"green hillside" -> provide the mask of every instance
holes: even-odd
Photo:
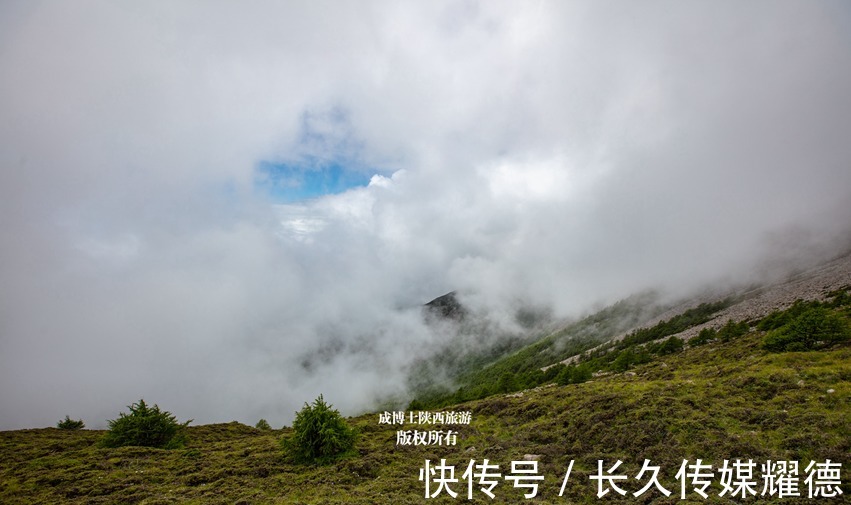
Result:
[[[130,447],[110,449],[97,446],[103,431],[43,429],[0,432],[0,504],[60,503],[220,504],[283,503],[446,503],[467,501],[467,483],[462,476],[470,461],[499,465],[498,474],[510,474],[513,460],[537,459],[538,489],[535,498],[523,499],[528,489],[513,488],[512,481],[497,477],[493,501],[473,485],[475,503],[740,503],[740,498],[721,497],[721,473],[714,473],[707,501],[687,487],[687,500],[680,500],[680,483],[675,477],[683,461],[710,463],[717,472],[726,460],[754,460],[755,493],[763,491],[760,466],[767,461],[799,461],[799,489],[803,498],[751,497],[744,502],[773,503],[846,503],[851,495],[848,467],[851,462],[851,342],[840,335],[836,340],[817,333],[806,351],[771,352],[765,342],[793,339],[817,315],[816,331],[830,331],[840,321],[841,331],[847,331],[851,313],[846,290],[825,303],[807,302],[749,324],[746,334],[710,335],[667,353],[648,353],[643,362],[614,365],[611,359],[593,362],[603,372],[585,382],[561,385],[552,380],[537,388],[434,409],[472,413],[470,425],[379,424],[379,412],[348,420],[359,432],[357,455],[323,466],[293,464],[284,458],[278,442],[289,430],[263,431],[236,423],[190,427],[186,448],[170,450]],[[812,461],[822,465],[828,461],[841,463],[841,497],[808,499],[805,468]],[[418,477],[427,460],[434,466],[442,459],[455,468],[454,499],[442,491],[435,499],[425,499],[425,485]],[[454,430],[457,446],[397,446],[397,430]],[[622,498],[613,489],[600,500],[593,476],[601,459],[607,470],[619,460],[624,462],[614,473],[629,477],[616,483],[629,493]],[[673,493],[669,498],[652,488],[637,498],[631,494],[649,482],[647,474],[636,480],[645,458],[659,468],[659,484]],[[569,462],[574,461],[563,495],[558,496]],[[629,342],[607,354],[617,356],[638,343]],[[827,317],[832,323],[819,326]]]
[[[489,359],[487,354],[468,358],[464,370],[455,374],[452,388],[441,384],[413,389],[417,397],[412,403],[412,408],[434,408],[487,397],[494,394],[514,392],[539,386],[556,381],[563,384],[581,382],[590,378],[594,371],[610,369],[625,370],[627,365],[650,361],[651,354],[666,354],[669,348],[653,348],[644,344],[670,336],[710,319],[714,314],[733,303],[732,298],[701,304],[649,327],[636,329],[619,342],[609,342],[612,338],[663,312],[667,308],[659,303],[657,293],[647,292],[621,301],[583,318],[516,350]],[[571,357],[577,357],[576,366],[550,366]],[[620,361],[611,365],[620,355]]]

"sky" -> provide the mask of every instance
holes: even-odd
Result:
[[[468,306],[511,329],[511,310],[522,303],[547,308],[557,317],[570,318],[652,286],[682,295],[709,282],[756,279],[770,264],[821,259],[848,247],[851,218],[851,10],[844,2],[549,2],[545,1],[73,2],[7,0],[0,4],[0,400],[0,430],[52,426],[67,414],[99,428],[140,397],[196,424],[236,420],[252,425],[262,416],[276,427],[291,422],[295,411],[321,394],[345,414],[361,413],[387,397],[405,394],[405,375],[412,362],[447,344],[452,337],[423,324],[420,305],[454,289]]]

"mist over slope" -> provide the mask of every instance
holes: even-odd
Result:
[[[658,292],[646,292],[627,298],[580,319],[528,334],[514,336],[507,344],[497,348],[484,347],[460,352],[449,347],[412,370],[410,395],[415,397],[411,405],[421,407],[434,407],[532,388],[579,372],[578,378],[563,380],[581,382],[612,367],[612,361],[619,358],[615,368],[622,372],[632,364],[647,362],[653,353],[666,354],[677,351],[698,335],[704,341],[719,333],[728,336],[745,331],[773,313],[801,304],[823,302],[851,287],[851,251],[820,264],[798,263],[789,266],[783,279],[767,278],[764,284],[711,285],[687,298],[674,299],[662,297]]]
[[[773,312],[786,309],[798,301],[822,301],[828,298],[829,294],[851,286],[851,251],[847,251],[834,258],[822,263],[806,262],[801,258],[781,269],[779,264],[773,261],[770,267],[772,274],[764,278],[764,282],[730,287],[719,292],[719,286],[709,286],[708,291],[676,304],[652,318],[642,321],[641,326],[651,326],[704,303],[731,300],[724,307],[713,313],[711,318],[672,335],[687,340],[693,337],[706,328],[719,329],[729,321],[755,321],[763,318]],[[638,327],[634,326],[614,337],[615,341],[622,339]]]
[[[529,389],[448,406],[434,413],[469,412],[469,424],[429,424],[427,429],[451,429],[457,437],[455,445],[400,444],[399,431],[425,428],[415,422],[384,424],[378,411],[346,420],[359,432],[354,455],[321,464],[297,463],[282,453],[280,439],[292,436],[293,430],[256,429],[236,422],[189,427],[186,448],[167,450],[142,447],[99,448],[104,431],[39,429],[0,432],[0,501],[13,504],[149,502],[166,503],[289,503],[322,504],[423,503],[425,493],[434,492],[417,476],[434,461],[455,467],[455,479],[446,483],[462,501],[467,482],[471,493],[478,493],[474,480],[461,475],[470,462],[488,461],[496,470],[493,503],[519,503],[529,489],[512,486],[506,474],[516,461],[535,462],[536,501],[597,503],[599,469],[618,462],[625,496],[613,493],[605,499],[613,503],[636,503],[635,493],[648,503],[679,501],[681,480],[677,472],[683,463],[707,465],[705,498],[686,485],[681,492],[702,503],[729,503],[731,490],[724,488],[724,471],[736,460],[756,465],[746,478],[755,482],[737,493],[763,503],[842,503],[851,490],[847,469],[851,440],[851,285],[824,295],[824,302],[803,302],[728,333],[723,328],[711,339],[659,355],[587,377],[580,382],[557,380]],[[771,333],[797,320],[802,310],[832,318],[845,328],[844,340],[814,342],[811,349],[768,350],[765,345]],[[786,475],[794,484],[782,498],[774,487],[760,485],[762,477],[772,474],[768,461],[798,463],[798,471]],[[665,497],[659,488],[641,490],[647,464],[654,465],[653,481],[673,495]],[[819,484],[809,478],[815,464],[836,470]],[[568,482],[563,481],[567,468],[572,468]]]

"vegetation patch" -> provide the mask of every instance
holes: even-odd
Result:
[[[150,408],[143,399],[129,406],[130,414],[120,413],[119,418],[108,421],[109,430],[100,443],[105,447],[139,446],[171,449],[181,447],[185,444],[185,429],[192,420],[182,423],[178,423],[174,415],[166,411],[162,411],[156,404]]]
[[[792,351],[809,351],[827,347],[848,340],[851,336],[851,330],[847,321],[834,311],[826,307],[815,305],[796,312],[797,314],[779,318],[782,324],[768,332],[763,341],[763,347],[768,350],[777,352]]]
[[[77,430],[82,429],[86,426],[82,420],[74,420],[70,419],[70,416],[66,415],[65,419],[58,422],[57,424],[57,428],[67,430]]]
[[[282,445],[286,453],[298,462],[309,462],[326,463],[351,453],[354,447],[356,433],[346,422],[338,412],[325,402],[321,394],[311,405],[306,404],[296,415],[291,434],[282,440]]]

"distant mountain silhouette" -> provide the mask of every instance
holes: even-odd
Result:
[[[458,301],[455,290],[446,294],[436,298],[424,305],[427,315],[460,321],[464,319],[467,315],[467,311],[464,306]]]

